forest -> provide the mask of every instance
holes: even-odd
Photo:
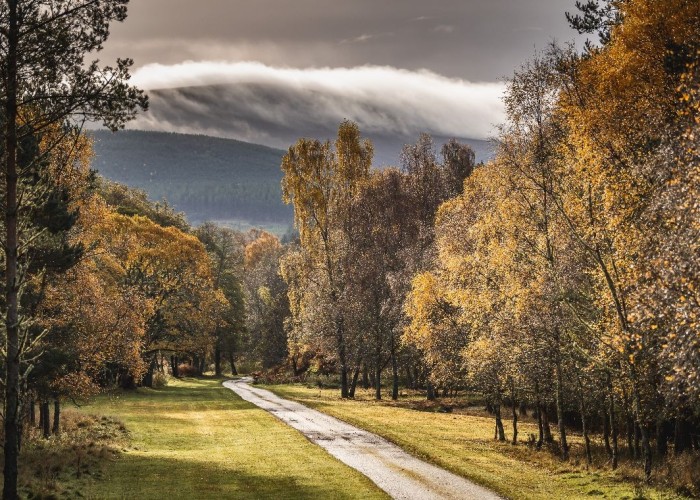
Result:
[[[54,10],[42,9],[45,2],[1,3],[0,15],[9,32],[2,35],[2,184],[3,296],[4,498],[17,498],[21,448],[61,433],[63,407],[109,391],[164,387],[171,378],[251,372],[259,383],[301,383],[338,388],[340,399],[354,399],[359,388],[372,389],[375,400],[399,400],[407,390],[428,400],[465,397],[486,409],[494,426],[491,438],[558,459],[614,470],[624,462],[638,469],[649,483],[664,484],[689,497],[700,494],[700,5],[694,0],[635,0],[581,3],[569,19],[572,28],[599,38],[582,51],[555,44],[537,54],[508,79],[504,101],[508,120],[499,127],[493,160],[478,164],[472,147],[452,139],[438,150],[428,133],[404,147],[395,167],[372,169],[374,146],[351,120],[340,124],[335,142],[301,138],[281,158],[281,199],[292,208],[297,234],[283,241],[262,229],[242,232],[208,223],[193,227],[169,202],[151,202],[144,191],[102,178],[94,170],[94,136],[84,131],[84,120],[99,120],[115,131],[149,105],[144,93],[128,83],[130,60],[120,60],[114,68],[84,67],[84,57],[106,39],[109,23],[123,20],[126,2],[93,2],[76,7],[71,0],[55,0]],[[211,203],[227,202],[231,189],[216,191],[207,183]],[[518,429],[525,417],[535,419],[537,432],[526,435]],[[575,434],[583,443],[574,456],[570,442]]]

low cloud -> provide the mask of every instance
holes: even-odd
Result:
[[[454,27],[456,26],[448,25],[439,25],[434,28],[434,32],[450,34],[454,32],[456,28]]]
[[[203,134],[237,139],[277,147],[286,148],[299,137],[332,138],[341,120],[348,119],[357,122],[363,133],[379,143],[395,144],[412,141],[423,131],[442,137],[484,139],[493,134],[495,125],[503,121],[502,83],[474,83],[444,77],[428,71],[415,72],[388,67],[374,67],[303,69],[278,68],[256,63],[189,62],[170,66],[150,65],[137,70],[133,78],[135,84],[150,91],[151,105],[149,112],[140,116],[132,127],[144,129]]]
[[[380,38],[393,37],[395,33],[389,32],[385,33],[371,34],[363,34],[357,37],[348,39],[344,39],[339,42],[340,44],[357,43],[363,43]]]

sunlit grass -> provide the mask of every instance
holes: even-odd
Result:
[[[98,399],[95,403],[83,408],[84,412],[110,415],[121,420],[130,432],[131,442],[122,455],[105,466],[102,479],[91,482],[82,493],[86,498],[190,498],[194,499],[217,498],[275,498],[290,499],[323,498],[347,499],[354,498],[386,498],[383,492],[362,475],[344,465],[269,414],[244,401],[221,385],[221,380],[187,380],[172,380],[167,388],[159,390],[145,389]]]
[[[424,409],[415,396],[405,397],[397,404],[388,401],[374,402],[372,391],[358,390],[355,401],[339,399],[339,390],[312,388],[301,385],[264,386],[283,397],[293,399],[357,426],[378,434],[395,443],[411,453],[470,479],[510,498],[525,499],[593,498],[628,499],[666,499],[681,498],[671,493],[640,485],[602,467],[589,469],[577,459],[565,463],[548,451],[537,451],[529,449],[524,442],[528,434],[537,432],[533,422],[521,422],[519,426],[520,443],[516,446],[494,441],[494,420],[484,412],[472,407],[466,412],[441,413],[432,411],[417,411],[416,407]],[[572,455],[580,455],[581,438],[571,435]],[[509,424],[504,411],[504,426]]]

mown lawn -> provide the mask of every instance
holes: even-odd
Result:
[[[301,385],[273,385],[264,387],[283,397],[295,400],[382,436],[415,455],[475,481],[507,497],[517,499],[601,498],[620,499],[672,499],[681,498],[671,493],[644,486],[624,478],[622,473],[613,473],[603,468],[586,469],[585,465],[574,460],[564,463],[547,451],[530,450],[522,441],[518,446],[493,441],[494,423],[492,418],[475,414],[442,413],[415,410],[415,400],[396,405],[390,402],[372,400],[372,392],[359,390],[355,400],[341,400],[337,389],[312,388]],[[529,433],[536,433],[536,427],[531,423],[521,423],[519,431],[522,440],[526,440]],[[580,440],[572,436],[572,448],[580,447]],[[504,412],[504,426],[509,424]]]
[[[172,380],[167,388],[159,390],[142,389],[109,397],[102,397],[80,411],[92,414],[107,415],[123,422],[130,435],[130,442],[121,454],[104,466],[100,479],[83,486],[82,496],[87,498],[150,499],[160,498],[207,499],[235,498],[316,499],[386,498],[385,494],[366,478],[343,464],[267,413],[242,400],[229,390],[221,386],[221,380],[187,380]]]

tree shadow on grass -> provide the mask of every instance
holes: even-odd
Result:
[[[305,483],[304,479],[276,471],[272,475],[258,474],[240,470],[223,470],[219,467],[199,462],[159,457],[149,457],[129,455],[121,457],[107,468],[102,479],[89,485],[81,494],[84,498],[95,499],[161,499],[165,498],[218,499],[234,498],[239,499],[335,499],[339,500],[370,497],[383,498],[382,493],[378,491],[373,496],[370,488],[364,491],[354,491],[346,487],[341,491],[329,481],[317,480],[315,485]],[[343,485],[342,479],[335,484]]]

